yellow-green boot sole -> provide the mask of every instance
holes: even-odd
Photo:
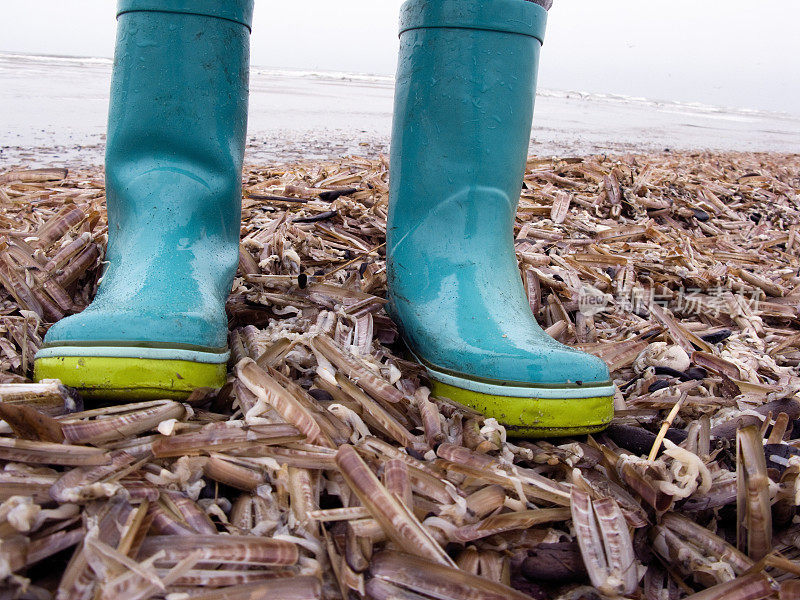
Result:
[[[226,381],[226,364],[197,362],[186,360],[94,356],[61,356],[37,358],[34,364],[34,376],[37,381],[44,379],[58,379],[65,385],[77,389],[85,398],[106,400],[129,401],[153,399],[185,399],[194,389],[203,387],[220,388]]]
[[[579,398],[545,398],[506,396],[480,392],[458,387],[431,379],[433,395],[445,397],[479,412],[487,417],[494,418],[504,426],[509,437],[526,438],[559,437],[594,433],[602,430],[611,422],[614,413],[612,396],[607,395]]]

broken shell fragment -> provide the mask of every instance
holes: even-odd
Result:
[[[665,342],[652,342],[638,355],[633,364],[634,370],[638,373],[643,373],[647,368],[652,366],[667,367],[677,371],[684,371],[690,366],[691,362],[690,358],[684,349],[676,345],[670,345]]]

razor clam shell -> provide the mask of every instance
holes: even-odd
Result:
[[[124,414],[113,414],[92,420],[62,420],[62,429],[64,436],[70,443],[77,444],[89,443],[98,445],[119,439],[131,437],[155,428],[161,422],[172,418],[179,419],[185,414],[184,406],[177,402],[165,400],[117,407],[114,412],[120,412]]]
[[[166,458],[197,454],[204,454],[210,451],[226,451],[249,446],[254,442],[261,444],[276,444],[303,439],[303,435],[293,426],[289,424],[272,424],[252,426],[246,428],[239,424],[223,422],[209,424],[199,431],[169,436],[161,436],[155,439],[152,445],[152,452],[158,458]]]
[[[274,446],[258,445],[259,446],[249,445],[248,446],[230,450],[229,453],[238,456],[244,456],[254,459],[261,458],[272,459],[279,464],[294,467],[309,469],[335,469],[334,451],[327,447],[307,445],[303,448]]]
[[[618,590],[623,594],[631,594],[636,590],[639,580],[631,535],[623,514],[615,500],[611,498],[604,498],[593,502],[594,511],[602,537],[611,576],[620,581]],[[612,587],[607,583],[600,588]]]
[[[686,597],[685,600],[761,600],[772,596],[774,591],[772,582],[763,574],[755,573],[744,575],[732,581],[722,583]]]
[[[530,600],[529,596],[504,585],[462,571],[452,566],[432,563],[424,558],[392,551],[385,551],[373,557],[370,567],[370,574],[379,579],[442,600]]]
[[[258,470],[237,463],[234,458],[219,454],[214,454],[204,461],[203,472],[208,479],[222,483],[244,491],[254,491],[260,486],[266,483],[267,480],[265,474]]]
[[[407,430],[405,426],[392,413],[392,405],[383,406],[377,401],[346,378],[337,373],[336,379],[342,390],[347,396],[359,404],[363,411],[367,420],[375,423],[375,428],[384,433],[404,447],[413,446],[418,442],[417,438]]]
[[[480,518],[498,509],[503,506],[506,499],[506,492],[502,485],[493,484],[480,488],[465,498],[468,510],[479,518]]]
[[[57,600],[87,599],[93,596],[98,583],[87,559],[84,537],[74,552],[68,564],[60,581],[56,596]],[[133,507],[126,501],[120,498],[115,498],[104,504],[93,502],[88,505],[84,517],[97,527],[98,535],[107,545],[116,546],[122,539],[124,525],[133,511]]]
[[[318,578],[310,576],[297,576],[286,578],[278,578],[262,582],[245,584],[191,595],[192,600],[254,600],[260,598],[274,598],[284,600],[319,600],[323,598],[321,585]]]
[[[445,436],[441,428],[441,424],[440,415],[437,406],[428,399],[429,394],[426,388],[420,388],[415,395],[424,429],[426,441],[429,447],[434,448],[444,440]]]
[[[0,460],[30,463],[69,466],[96,466],[110,464],[110,459],[108,453],[101,449],[83,446],[76,446],[36,441],[0,437]]]
[[[170,490],[162,492],[161,497],[165,505],[171,509],[175,514],[180,516],[181,520],[197,533],[208,535],[212,535],[217,533],[216,527],[206,513],[200,508],[196,502],[189,498],[186,494]]]
[[[272,580],[282,578],[291,578],[297,575],[291,571],[257,570],[236,570],[208,569],[194,568],[180,575],[172,582],[172,586],[203,587],[215,588],[220,587],[232,587],[237,588],[244,585],[262,581]],[[156,573],[163,579],[170,571],[166,569],[157,569]]]
[[[396,459],[391,459],[385,463],[384,467],[383,480],[384,485],[389,493],[393,495],[407,507],[413,507],[412,487],[408,465],[403,461]]]
[[[280,516],[280,511],[278,507],[268,500],[258,495],[245,493],[239,496],[233,505],[229,516],[231,524],[243,532],[250,533],[255,529],[267,525],[272,525],[277,526]]]
[[[272,407],[288,422],[294,425],[298,430],[304,434],[309,442],[329,447],[334,447],[333,443],[320,426],[312,413],[263,369],[250,359],[245,358],[237,364],[236,369],[240,379],[248,388],[252,392]]]
[[[336,461],[347,483],[384,529],[387,535],[399,546],[410,552],[418,554],[438,564],[451,565],[452,561],[422,527],[416,519],[381,483],[352,446],[346,445],[337,450]]]
[[[65,439],[61,425],[53,418],[45,413],[24,404],[8,404],[0,402],[0,416],[18,438],[36,441],[60,443]]]
[[[161,535],[171,535],[175,536],[184,535],[194,535],[200,533],[193,528],[172,511],[167,508],[164,503],[155,502],[150,505],[149,510],[151,522],[151,530],[154,534]]]
[[[26,558],[26,565],[29,566],[37,563],[80,543],[85,535],[85,530],[80,526],[70,530],[59,531],[32,541],[28,547]]]
[[[767,467],[763,447],[763,438],[756,426],[740,428],[737,434],[737,518],[739,525],[737,532],[737,545],[741,551],[745,549],[750,558],[759,560],[772,551],[772,513],[769,495]]]
[[[648,525],[649,521],[646,513],[641,506],[625,488],[599,474],[596,470],[585,470],[582,473],[584,479],[591,488],[594,496],[601,498],[613,498],[621,509],[629,525],[634,528],[643,527]]]
[[[730,565],[738,575],[742,575],[754,565],[753,561],[718,536],[710,532],[706,528],[691,520],[678,514],[666,513],[661,518],[662,524],[691,543],[703,549],[710,555],[715,556]]]
[[[430,596],[424,596],[403,588],[399,587],[381,579],[373,578],[366,583],[365,590],[371,599],[378,600],[427,600]]]
[[[551,508],[549,509],[538,509],[501,514],[490,516],[475,524],[460,527],[454,531],[454,539],[460,542],[467,542],[503,532],[518,529],[526,529],[547,523],[566,521],[570,518],[570,508]]]
[[[525,494],[545,501],[564,506],[569,505],[569,492],[567,487],[560,483],[541,476],[530,470],[517,468],[511,473],[503,473],[501,465],[493,458],[484,454],[480,454],[463,447],[459,447],[446,443],[440,445],[437,449],[437,455],[444,459],[447,468],[452,469],[481,478],[487,482],[497,483],[511,490],[516,490],[518,486],[513,481],[518,481]]]
[[[12,472],[4,472],[0,471],[0,501],[4,501],[16,496],[29,496],[38,504],[42,504],[51,501],[50,491],[52,487],[58,479],[58,474],[16,474]]]
[[[361,364],[358,358],[347,354],[336,346],[335,342],[325,335],[319,335],[312,340],[311,347],[321,353],[347,376],[368,393],[375,397],[379,397],[391,403],[396,403],[402,400],[403,394],[383,379]]]
[[[67,176],[68,172],[67,168],[36,168],[34,169],[14,170],[8,171],[0,175],[0,183],[17,182],[48,182],[64,180]]]
[[[236,565],[288,566],[297,563],[299,555],[297,546],[289,542],[254,536],[214,535],[197,534],[181,536],[150,536],[145,539],[139,550],[139,558],[156,557],[156,565],[173,565],[195,551],[199,551],[197,566],[222,563]]]
[[[583,560],[591,581],[594,586],[601,588],[609,578],[610,570],[603,546],[603,538],[596,518],[594,514],[594,508],[591,499],[588,494],[573,487],[571,494],[571,508],[573,524]]]
[[[57,380],[49,380],[36,383],[0,383],[0,401],[11,405],[20,404],[34,408],[51,416],[58,415],[74,411],[77,406],[76,395]]]
[[[105,483],[115,479],[119,479],[124,475],[131,465],[137,461],[137,457],[122,451],[116,451],[109,454],[108,464],[90,467],[79,467],[67,472],[50,487],[50,496],[58,502],[83,502],[100,497],[108,497],[115,494],[119,484]]]

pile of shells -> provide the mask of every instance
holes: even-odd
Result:
[[[800,495],[800,326],[800,156],[666,153],[662,155],[529,159],[515,230],[517,254],[531,308],[550,336],[605,359],[617,384],[615,421],[604,433],[572,439],[512,440],[496,421],[430,393],[421,367],[404,359],[396,326],[385,314],[385,233],[388,193],[387,161],[359,159],[245,170],[240,268],[228,306],[232,355],[229,382],[220,390],[198,389],[184,402],[160,400],[128,405],[89,406],[57,381],[31,383],[33,357],[49,324],[88,305],[100,275],[107,236],[101,171],[15,170],[0,175],[0,585],[3,598],[333,599],[416,600],[595,598],[774,600],[800,597],[800,525],[795,523]]]

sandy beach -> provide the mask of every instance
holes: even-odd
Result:
[[[779,113],[570,91],[545,90],[538,90],[530,152],[539,156],[556,156],[673,150],[688,150],[800,152],[800,117]],[[392,107],[393,77],[362,74],[298,71],[252,67],[246,162],[250,164],[283,163],[306,159],[334,159],[348,155],[374,157],[388,151]],[[102,165],[111,64],[111,60],[0,54],[0,164],[42,166]]]

